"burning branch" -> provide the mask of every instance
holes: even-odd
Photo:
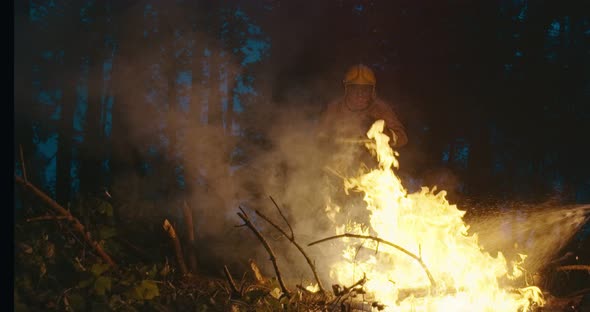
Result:
[[[301,246],[295,241],[294,235],[290,226],[289,227],[291,230],[291,235],[289,236],[286,232],[273,222],[267,217],[257,210],[256,209],[256,214],[269,223],[290,241],[301,253],[305,258],[310,267],[316,281],[321,292],[326,293],[319,278],[313,263]],[[289,224],[286,220],[285,221]]]
[[[433,289],[436,289],[436,283],[433,278],[430,272],[421,258],[407,250],[402,247],[380,238],[366,235],[353,234],[349,233],[333,236],[316,241],[308,244],[310,246],[326,241],[344,237],[348,237],[366,239],[370,239],[387,245],[399,250],[417,261],[421,265],[427,276],[430,282]]]
[[[173,242],[176,255],[179,266],[181,273],[183,276],[187,274],[188,274],[188,270],[184,260],[180,242],[175,230],[171,223],[166,219],[165,218],[163,225],[164,230],[166,231]]]
[[[245,211],[240,207],[239,208],[241,212],[238,212],[237,215],[244,221],[244,225],[251,229],[264,246],[269,255],[277,276],[278,281],[280,285],[282,291],[285,296],[290,297],[290,293],[286,287],[284,283],[278,266],[276,261],[276,257],[273,251],[268,243],[262,235],[256,228],[252,223],[249,218]]]
[[[333,290],[335,295],[337,296],[341,296],[349,293],[357,287],[359,286],[363,286],[367,281],[366,274],[365,275],[364,273],[362,278],[352,285],[348,287],[342,287],[339,285],[333,285]]]
[[[353,298],[357,294],[364,294],[363,286],[367,281],[366,274],[363,274],[363,277],[352,285],[348,287],[344,286],[344,287],[336,284],[332,285],[333,292],[336,297],[329,305],[333,307],[337,307],[340,305],[342,311],[349,311],[342,303],[352,296]],[[331,312],[334,309],[330,309]]]

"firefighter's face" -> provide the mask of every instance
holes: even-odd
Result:
[[[373,96],[373,85],[365,85],[351,84],[346,87],[345,97],[346,103],[350,109],[356,110],[363,109],[369,106],[371,100]]]

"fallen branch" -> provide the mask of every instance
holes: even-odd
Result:
[[[90,233],[86,231],[82,223],[67,210],[42,191],[29,182],[20,177],[15,175],[15,181],[23,186],[34,194],[53,209],[60,215],[66,217],[64,218],[72,222],[72,226],[97,253],[106,263],[113,267],[117,266],[110,256],[103,250],[99,243],[95,241],[90,237]]]
[[[188,252],[189,264],[191,272],[196,273],[197,269],[197,261],[195,251],[195,239],[194,230],[193,215],[192,211],[185,200],[184,200],[183,205],[184,218],[186,226],[188,239],[189,243],[188,244]]]
[[[280,215],[281,216],[288,227],[290,231],[291,235],[291,238],[294,238],[294,233],[292,228],[290,224],[287,219],[282,212],[282,211],[279,206],[273,198],[272,196],[269,196],[274,205],[277,209]]]
[[[384,244],[392,247],[404,253],[417,261],[421,266],[425,272],[430,282],[433,289],[436,289],[436,283],[428,269],[422,259],[409,251],[402,247],[380,238],[367,235],[362,235],[356,234],[346,233],[339,235],[333,236],[316,241],[308,244],[310,246],[323,242],[335,239],[344,237],[348,237],[366,239],[370,239]]]
[[[31,218],[26,219],[26,222],[45,221],[50,220],[59,220],[70,219],[68,218],[70,217],[61,215],[63,216],[45,215],[47,216],[42,216]]]
[[[290,292],[286,287],[284,283],[278,266],[276,261],[276,257],[273,251],[267,241],[251,222],[248,216],[244,210],[240,206],[239,208],[241,212],[238,212],[237,215],[244,221],[244,225],[251,229],[257,237],[261,242],[268,253],[270,257],[272,263],[277,276],[278,281],[282,291],[285,296],[290,297]]]
[[[240,298],[241,296],[241,294],[237,287],[229,270],[225,264],[224,267],[224,273],[225,275],[231,290],[231,298]]]
[[[175,230],[171,223],[166,219],[165,218],[163,225],[164,230],[166,231],[173,242],[177,260],[181,273],[183,276],[188,274],[188,270],[184,260],[180,242]]]
[[[303,249],[295,240],[293,233],[291,229],[291,236],[290,236],[283,230],[279,226],[274,223],[267,217],[257,210],[256,209],[256,214],[269,223],[290,241],[300,252],[305,258],[307,262],[310,267],[312,272],[321,292],[326,293],[316,271],[315,267],[311,260]],[[287,220],[284,221],[288,224]],[[291,228],[289,224],[289,228]]]

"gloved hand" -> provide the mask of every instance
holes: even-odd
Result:
[[[397,141],[398,137],[392,129],[388,129],[389,131],[390,142],[389,143],[390,146],[395,147],[397,145]]]

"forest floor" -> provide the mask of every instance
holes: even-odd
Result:
[[[200,271],[191,255],[190,248],[180,251],[180,246],[190,246],[189,237],[177,234],[168,220],[137,220],[124,224],[115,222],[114,209],[109,201],[94,197],[82,199],[63,210],[52,206],[51,199],[38,196],[22,196],[23,207],[16,211],[14,229],[15,239],[14,262],[14,295],[15,311],[353,311],[356,302],[356,311],[378,311],[386,308],[378,302],[363,302],[365,278],[352,285],[333,285],[330,290],[312,292],[300,285],[285,285],[281,278],[263,276],[255,262],[250,261],[250,270],[233,274],[225,265],[222,276]],[[590,311],[590,271],[576,270],[569,272],[547,271],[548,290],[545,294],[546,306],[535,307],[534,311],[554,312],[575,311]],[[248,223],[247,215],[242,211],[243,220]]]

